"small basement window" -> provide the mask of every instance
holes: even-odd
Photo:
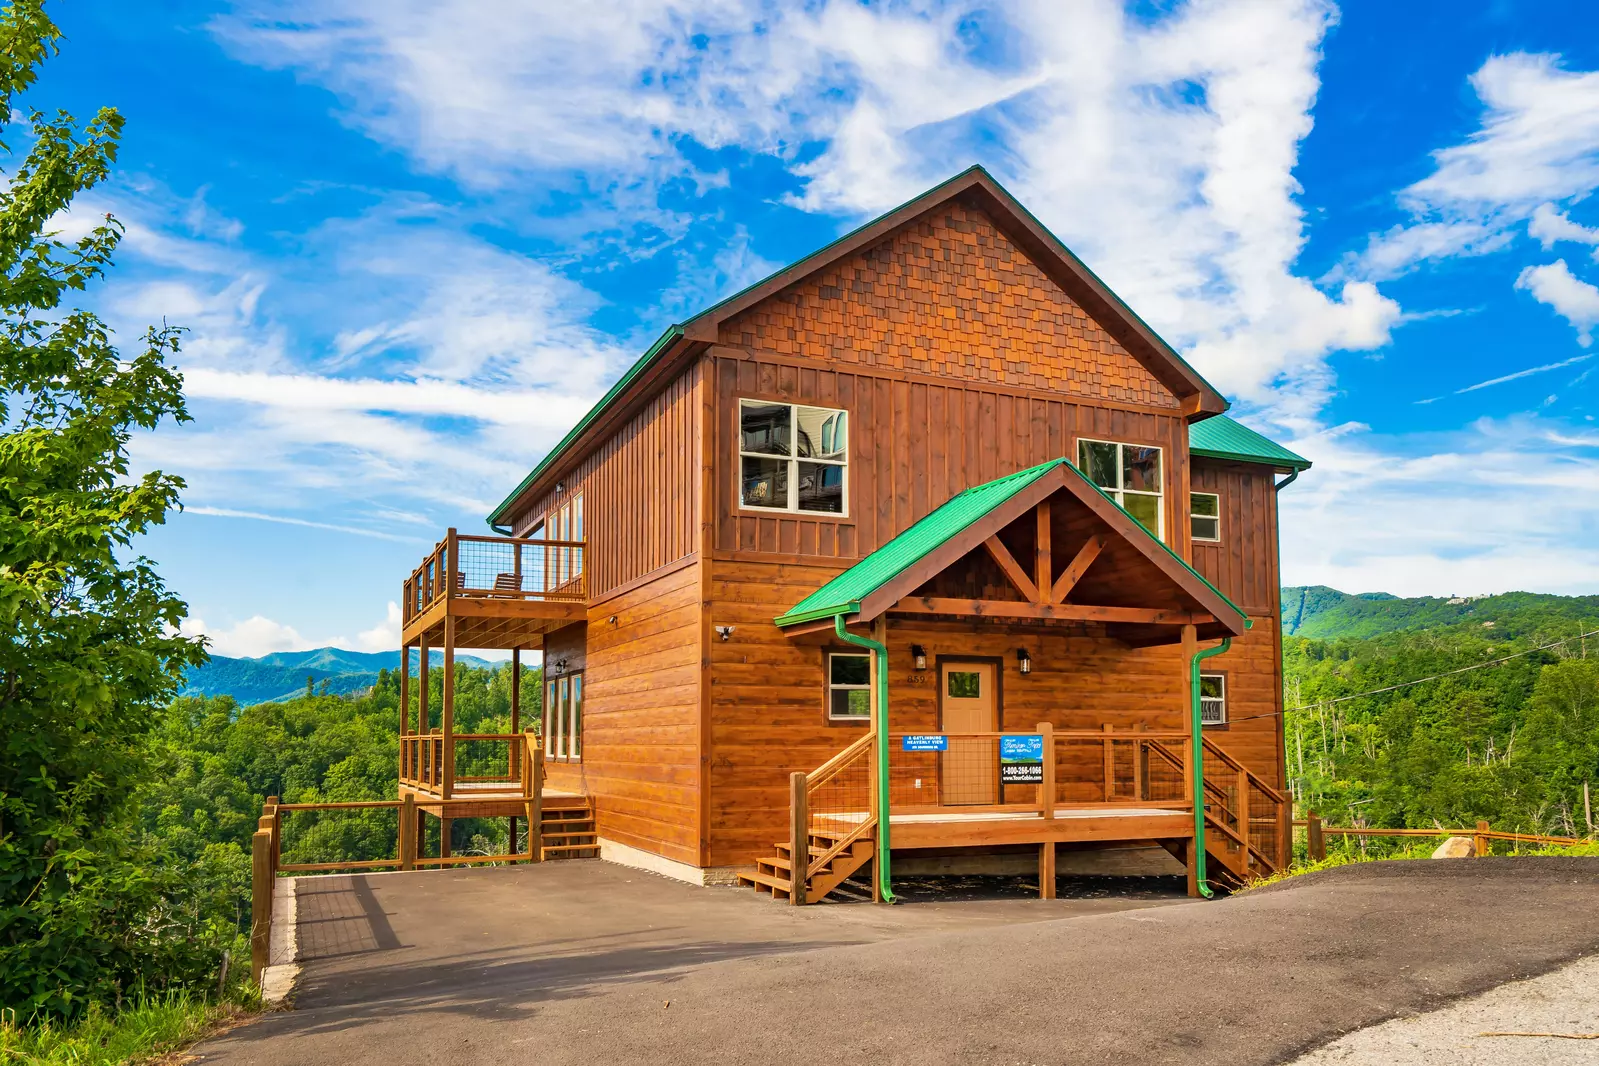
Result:
[[[852,653],[828,653],[828,715],[830,720],[866,722],[871,718],[870,660],[868,654]]]
[[[1215,543],[1220,541],[1219,495],[1212,493],[1190,492],[1190,509],[1191,537],[1193,541]]]
[[[1226,674],[1200,674],[1200,685],[1201,726],[1217,726],[1224,725],[1228,722],[1226,699]]]
[[[739,499],[741,508],[844,515],[847,508],[848,415],[843,410],[742,399],[740,405]]]

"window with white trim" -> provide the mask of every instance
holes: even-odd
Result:
[[[527,535],[529,540],[584,541],[584,499],[580,492],[548,512]],[[584,547],[572,546],[553,546],[537,549],[545,554],[541,561],[534,555],[535,565],[542,563],[544,572],[542,587],[544,591],[559,589],[582,576],[584,568]]]
[[[1164,540],[1163,456],[1159,447],[1079,438],[1079,470],[1160,540]]]
[[[739,401],[740,430],[739,473],[739,506],[748,509],[845,514],[847,507],[848,416],[844,410],[743,399]]]
[[[1220,539],[1219,495],[1214,493],[1190,492],[1190,511],[1191,539],[1196,542],[1218,543]]]
[[[579,672],[548,680],[543,715],[544,750],[547,758],[575,762],[581,760],[582,740],[583,675]]]
[[[1202,726],[1217,726],[1226,724],[1228,719],[1226,697],[1226,674],[1200,674],[1200,700],[1201,722]]]
[[[869,722],[871,710],[870,660],[867,654],[835,652],[828,654],[828,715],[830,720]]]

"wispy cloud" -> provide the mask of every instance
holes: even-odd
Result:
[[[184,507],[184,513],[260,521],[325,530],[378,539],[407,543],[426,543],[422,537],[400,535],[372,529],[302,519],[294,517],[198,505]]]
[[[1503,375],[1455,390],[1447,395],[1460,395],[1584,362],[1592,358],[1592,355],[1581,355],[1572,358]],[[1434,403],[1445,397],[1439,396],[1414,402],[1422,405]]]
[[[1599,288],[1574,276],[1562,258],[1552,264],[1530,267],[1523,270],[1516,280],[1515,288],[1530,292],[1538,301],[1551,307],[1578,331],[1578,343],[1587,348],[1592,342],[1592,329],[1599,324]]]

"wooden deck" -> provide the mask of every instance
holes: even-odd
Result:
[[[519,785],[497,782],[457,782],[453,787],[449,812],[450,818],[481,817],[519,817],[525,813],[528,799]],[[438,817],[443,811],[442,797],[436,788],[403,782],[399,785],[399,797],[412,794],[419,810]],[[590,802],[587,797],[578,793],[543,788],[540,792],[541,806],[544,811],[570,810],[586,808]]]
[[[949,807],[896,810],[889,819],[894,849],[970,847],[1017,844],[1077,842],[1108,842],[1192,838],[1193,816],[1186,806],[1138,806],[1097,804],[1058,806],[1050,819],[1036,808],[969,808]],[[817,824],[846,833],[871,817],[866,812],[820,815]]]
[[[584,570],[585,541],[462,535],[452,528],[404,584],[402,592],[403,645],[506,650],[540,647],[544,632],[586,619],[587,582]]]

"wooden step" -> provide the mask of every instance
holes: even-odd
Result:
[[[553,852],[564,852],[598,850],[599,845],[595,843],[580,843],[574,844],[547,845],[541,848],[541,852],[545,854]]]
[[[581,830],[569,832],[542,832],[543,839],[562,838],[576,838],[581,837],[594,838],[596,835],[593,830]]]
[[[782,891],[785,895],[791,891],[791,882],[788,878],[755,870],[742,871],[737,875],[741,883],[763,886]]]

